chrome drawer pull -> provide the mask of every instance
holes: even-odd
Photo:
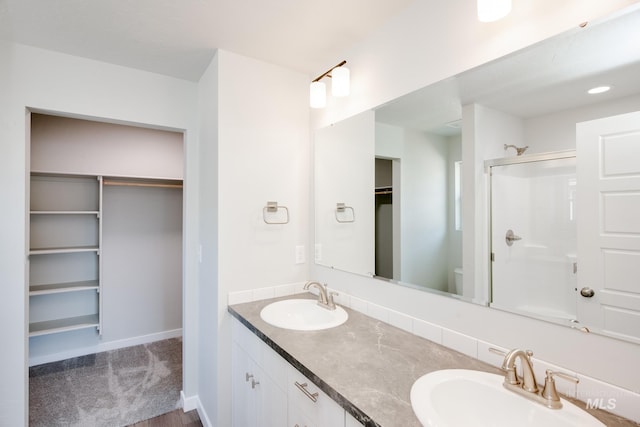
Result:
[[[307,389],[308,384],[306,382],[301,384],[299,382],[295,381],[295,383],[296,387],[300,390],[310,399],[314,402],[317,402],[317,399],[319,395],[318,392],[314,393],[310,393]]]

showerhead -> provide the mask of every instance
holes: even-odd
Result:
[[[516,151],[517,156],[519,156],[523,154],[528,148],[528,145],[523,147],[518,147],[514,145],[510,145],[504,144],[504,148],[505,152],[508,148],[514,148]]]

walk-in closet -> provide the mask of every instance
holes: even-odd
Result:
[[[79,363],[68,361],[82,357],[85,364],[99,353],[141,345],[141,351],[159,341],[172,340],[180,353],[182,329],[183,201],[183,133],[174,131],[31,112],[30,152],[28,240],[29,348],[29,363],[32,380],[29,392],[44,396],[51,394],[34,389],[37,375],[55,373],[56,368],[37,370],[43,366],[59,363],[66,367]],[[78,413],[61,422],[82,422],[81,413],[88,411],[77,402],[36,402],[32,401],[32,410],[46,410],[43,406],[74,408]],[[151,366],[147,360],[157,359],[156,366],[171,371],[157,345],[140,364]],[[181,388],[181,365],[177,362],[177,372],[159,376],[157,380],[172,376],[178,396]],[[78,390],[59,390],[68,394],[68,399],[79,399]],[[149,386],[133,382],[131,389]],[[165,358],[175,364],[177,355]],[[85,384],[83,393],[93,388]],[[103,382],[92,389],[105,387]],[[119,374],[110,367],[111,375]],[[126,393],[121,386],[117,393]],[[109,390],[97,391],[106,395]]]

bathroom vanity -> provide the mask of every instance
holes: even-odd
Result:
[[[410,391],[414,382],[424,374],[443,369],[464,368],[501,374],[497,368],[347,308],[349,319],[339,327],[317,331],[295,331],[274,327],[262,320],[260,313],[264,307],[275,301],[293,298],[310,298],[309,294],[232,305],[227,308],[233,317],[233,363],[232,374],[234,427],[244,427],[257,425],[290,426],[346,426],[421,426],[410,404]],[[600,410],[589,410],[590,413],[607,425],[634,426],[632,422]]]

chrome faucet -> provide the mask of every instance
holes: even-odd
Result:
[[[502,370],[506,372],[505,380],[505,384],[522,387],[526,392],[535,393],[539,390],[538,389],[532,367],[530,358],[533,353],[529,350],[525,351],[520,349],[515,349],[507,353],[502,365]],[[516,373],[516,360],[520,357],[523,374],[522,383]]]
[[[546,376],[543,390],[540,390],[536,383],[531,361],[531,356],[534,354],[529,350],[514,349],[507,353],[491,347],[488,351],[505,356],[501,368],[505,373],[504,387],[538,403],[542,404],[551,409],[558,409],[562,407],[561,400],[556,391],[554,377],[556,377],[578,383],[579,379],[571,375],[565,373],[546,370]],[[516,372],[516,361],[519,357],[521,364],[523,375],[521,379]]]
[[[326,283],[323,285],[318,282],[310,281],[304,284],[304,290],[308,290],[312,287],[316,287],[319,291],[318,298],[318,305],[326,309],[330,310],[334,310],[337,308],[332,297],[338,293],[333,292],[328,292]]]

